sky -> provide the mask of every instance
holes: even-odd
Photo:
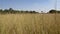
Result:
[[[52,9],[55,9],[55,0],[0,0],[0,9],[7,9],[12,8],[16,10],[34,10],[38,12],[42,11],[47,12]],[[57,0],[57,9],[60,10],[60,0]]]

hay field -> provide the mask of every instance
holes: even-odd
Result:
[[[57,15],[53,14],[9,14],[1,15],[0,13],[0,34],[60,34],[60,14],[55,14]]]

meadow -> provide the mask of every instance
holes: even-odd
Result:
[[[60,14],[30,14],[26,13],[28,14],[0,14],[0,34],[60,34]]]

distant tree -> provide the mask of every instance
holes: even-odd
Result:
[[[6,9],[5,8],[4,12],[8,12],[10,10]]]
[[[33,13],[36,13],[36,11],[33,11]]]
[[[40,12],[43,13],[43,11]]]
[[[0,9],[0,12],[4,10]]]
[[[33,11],[30,11],[30,13],[33,13]]]
[[[9,11],[13,11],[13,9],[11,8],[9,8]]]
[[[4,10],[0,9],[0,13],[4,12],[2,11]]]
[[[13,13],[13,9],[11,8],[7,9],[6,9],[2,12],[5,13]]]
[[[9,13],[13,13],[15,11],[11,8],[9,8]]]
[[[25,11],[25,13],[29,13],[29,11]]]
[[[20,12],[23,13],[25,12],[21,10]]]
[[[8,13],[8,11],[10,10],[6,9],[2,12],[4,13]]]
[[[60,11],[57,12],[60,13]]]
[[[51,10],[47,13],[60,13],[60,11],[56,10]]]
[[[56,13],[56,10],[50,10],[49,13]]]

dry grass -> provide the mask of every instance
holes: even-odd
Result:
[[[56,14],[6,14],[4,15],[0,15],[0,34],[60,34],[60,14],[54,15]],[[56,19],[55,17],[56,15]]]

